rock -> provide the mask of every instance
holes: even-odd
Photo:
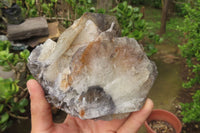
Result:
[[[10,78],[15,79],[15,75],[14,71],[4,71],[4,69],[1,65],[0,67],[0,77],[5,78],[3,79],[7,79]]]
[[[0,35],[0,40],[3,41],[7,41],[8,40],[7,36],[3,35]]]
[[[155,64],[149,60],[139,44],[134,38],[120,37],[120,31],[118,23],[115,18],[107,15],[86,13],[79,19],[75,21],[73,25],[66,30],[59,38],[57,43],[49,39],[42,45],[36,47],[32,52],[28,60],[28,66],[33,76],[37,79],[44,89],[48,101],[57,107],[74,116],[76,116],[82,119],[98,119],[109,120],[117,118],[124,118],[131,112],[140,110],[144,103],[148,93],[153,84],[154,81],[157,74],[157,70]]]
[[[20,6],[16,5],[18,4],[13,3],[11,7],[7,7],[6,9],[6,7],[2,8],[1,9],[3,16],[5,16],[8,23],[11,24],[19,24],[23,22],[24,20],[24,15],[23,17],[22,12]]]
[[[25,43],[21,42],[18,42],[10,41],[11,45],[11,49],[13,50],[17,50],[18,51],[26,49],[28,47]],[[3,41],[9,41],[7,37],[4,35],[0,35],[0,40]]]
[[[11,49],[16,51],[20,51],[25,49],[29,46],[25,44],[26,43],[20,42],[15,42],[11,41]]]
[[[8,35],[7,35],[9,40],[21,40],[29,38],[33,36],[45,36],[49,34],[48,29],[48,25],[46,19],[43,17],[35,17],[37,18],[32,18],[26,19],[23,23],[16,25],[12,24],[8,24],[7,29],[7,31]]]
[[[39,44],[44,43],[47,39],[51,39],[54,40],[59,39],[57,38],[61,35],[60,34],[58,27],[58,24],[60,23],[56,22],[52,22],[54,23],[49,23],[48,26],[49,35],[48,36],[40,37],[31,38],[28,42],[28,45],[32,47],[33,48]]]

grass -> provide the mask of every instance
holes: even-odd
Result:
[[[183,24],[183,22],[184,18],[182,17],[177,16],[173,16],[167,21],[166,32],[163,36],[162,35],[163,40],[162,44],[176,45],[181,44],[183,36],[183,33],[177,29],[178,25],[180,28]],[[146,7],[145,10],[145,19],[147,22],[149,26],[149,30],[155,33],[159,33],[160,28],[161,24],[161,13],[162,13],[161,9],[157,9]]]

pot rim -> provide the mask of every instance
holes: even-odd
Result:
[[[148,125],[148,120],[152,114],[152,113],[161,112],[162,112],[172,117],[173,117],[173,118],[177,123],[179,128],[177,129],[175,129],[174,124],[172,124],[166,120],[169,124],[173,126],[173,127],[176,131],[176,133],[180,133],[182,128],[182,125],[180,121],[176,115],[169,111],[161,109],[153,109],[150,115],[149,116],[145,121],[145,123],[144,123],[146,128],[153,133],[157,133]],[[159,120],[157,119],[156,119],[154,120]]]

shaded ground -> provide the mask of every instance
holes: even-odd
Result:
[[[154,102],[154,108],[161,109],[170,110],[168,111],[173,111],[173,103],[176,98],[177,95],[181,88],[181,83],[182,81],[180,75],[180,65],[179,63],[175,64],[167,64],[161,61],[156,61],[157,67],[158,67],[158,71],[159,73],[156,81],[154,85],[150,91],[149,96]]]
[[[161,60],[165,63],[170,63],[171,65],[171,70],[175,69],[177,70],[173,72],[178,72],[180,77],[178,78],[183,81],[181,82],[186,81],[186,80],[188,76],[189,70],[183,58],[180,58],[180,52],[177,47],[178,44],[181,44],[187,42],[184,39],[183,33],[177,29],[180,27],[184,24],[184,18],[179,17],[175,16],[171,16],[169,21],[167,21],[166,33],[161,37],[165,40],[161,43],[165,45],[157,45],[156,47],[159,49],[157,54],[154,57],[155,60]],[[192,100],[192,96],[196,91],[200,89],[200,85],[197,85],[192,88],[188,89],[185,89],[181,86],[182,82],[179,87],[180,87],[178,92],[176,92],[177,94],[176,98],[171,100],[173,101],[171,105],[172,108],[170,110],[178,116],[181,121],[182,117],[180,113],[181,111],[181,106],[178,104],[182,103],[191,102]],[[150,8],[147,7],[145,11],[145,20],[152,26],[149,30],[155,33],[159,33],[161,16],[161,11],[160,9],[156,9]],[[185,133],[199,133],[200,131],[200,123],[191,123],[187,124],[183,124],[183,128],[182,132]],[[169,84],[163,84],[163,86],[169,86],[169,91],[173,90],[171,89]],[[161,82],[166,83],[166,81],[162,81],[162,79],[157,79]],[[150,97],[154,90],[154,86],[153,88],[152,87],[152,92],[150,92]],[[164,97],[168,97],[170,96],[166,95],[170,93],[168,91]],[[174,78],[174,74],[171,75],[172,81]],[[155,101],[155,105],[160,103]],[[177,81],[177,84],[179,84],[179,81]],[[144,131],[140,133],[145,133],[145,131]],[[162,64],[159,63],[158,66]],[[157,86],[155,82],[155,86]],[[174,65],[177,64],[178,66]],[[155,93],[157,93],[156,90]],[[176,67],[178,68],[173,68]],[[170,105],[165,105],[168,106]]]
[[[178,55],[178,51],[176,46],[174,45],[168,45],[162,44],[156,46],[158,50],[158,51],[152,58],[152,60],[154,60],[157,66],[158,72],[158,76],[152,88],[151,89],[149,94],[148,97],[152,99],[154,103],[154,109],[162,109],[167,110],[171,112],[175,113],[175,107],[176,105],[174,103],[177,97],[182,88],[181,85],[182,84],[181,73],[180,69],[181,69],[180,57]],[[146,133],[146,130],[144,126],[139,130],[139,133]]]

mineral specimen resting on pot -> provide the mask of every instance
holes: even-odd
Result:
[[[85,13],[80,19],[76,20],[72,26],[65,30],[56,42],[49,40],[34,49],[28,59],[28,67],[33,75],[42,86],[45,92],[47,100],[55,106],[63,110],[67,113],[73,116],[76,116],[82,119],[98,119],[109,120],[117,118],[118,119],[126,117],[131,112],[140,110],[146,99],[148,93],[153,84],[157,74],[157,70],[155,64],[148,59],[142,47],[138,44],[136,40],[132,38],[120,37],[120,30],[119,25],[115,17],[101,14]]]

